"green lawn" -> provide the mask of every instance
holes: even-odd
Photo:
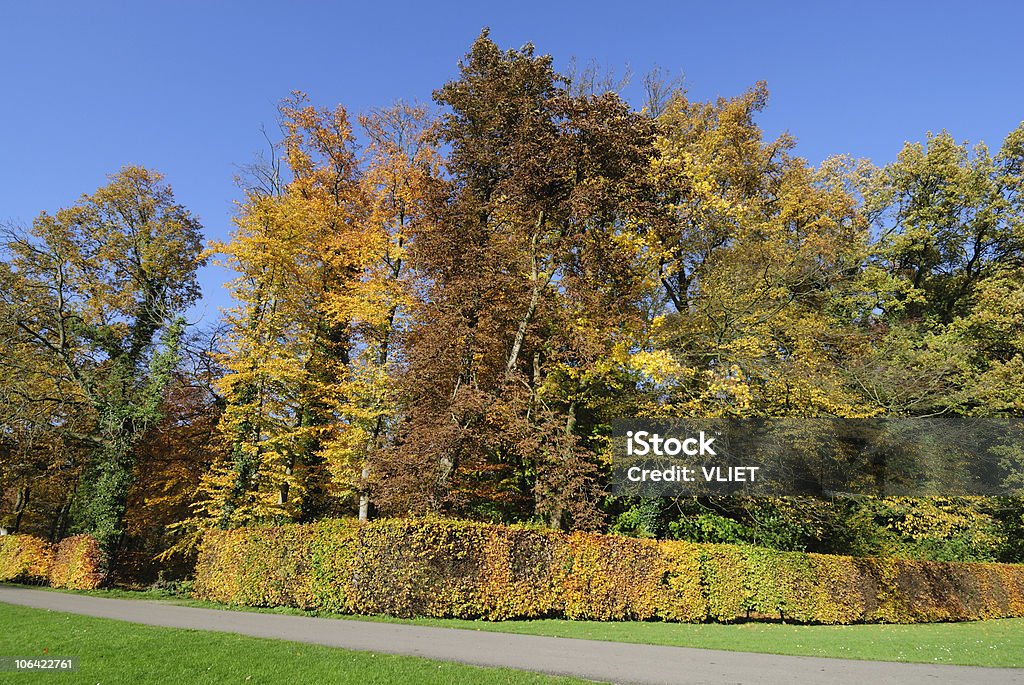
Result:
[[[957,623],[897,625],[809,626],[757,623],[723,624],[615,623],[553,620],[492,623],[461,621],[415,620],[420,624],[600,640],[778,654],[873,660],[1007,667],[1024,667],[1024,619],[1015,619]]]
[[[610,622],[547,620],[495,622],[424,618],[409,620],[380,617],[328,615],[339,619],[383,621],[479,630],[636,643],[796,655],[875,660],[1024,668],[1024,618],[972,622],[905,625],[804,626],[771,623],[715,624],[683,624],[652,622]],[[145,592],[111,590],[86,593],[101,596],[159,600],[201,607],[295,614],[307,614],[299,610],[287,608],[261,609],[231,606]]]
[[[361,685],[407,683],[447,685],[470,684],[489,685],[494,684],[581,685],[585,681],[500,669],[481,668],[416,658],[360,652],[214,632],[162,628],[9,605],[0,602],[0,656],[79,657],[79,670],[72,673],[0,673],[0,682],[16,685],[23,683],[78,683],[120,685],[126,683],[209,684],[308,683],[351,683]]]

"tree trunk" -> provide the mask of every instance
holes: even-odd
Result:
[[[506,366],[506,372],[511,373],[515,368],[528,327],[536,311],[542,291],[551,280],[551,275],[542,283],[540,279],[540,275],[538,266],[537,243],[544,219],[545,214],[542,210],[538,217],[536,229],[531,238],[531,298],[527,310],[519,324]]]
[[[23,515],[30,499],[31,491],[30,486],[24,486],[18,490],[16,503],[14,508],[15,516],[11,531],[11,534],[17,534],[19,531]]]
[[[361,472],[361,490],[359,498],[358,521],[368,521],[369,495],[367,489],[367,483],[369,476],[369,467],[364,465]]]
[[[70,511],[73,499],[73,493],[69,493],[54,517],[51,525],[49,537],[50,542],[56,542],[63,538],[67,528],[67,521]]]

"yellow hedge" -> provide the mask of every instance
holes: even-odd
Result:
[[[48,576],[53,559],[53,552],[50,544],[39,538],[26,535],[0,535],[0,581],[35,583],[41,584],[47,582]]]
[[[0,581],[8,581],[45,584],[58,588],[81,589],[93,589],[102,585],[105,579],[105,560],[97,541],[89,535],[79,535],[67,538],[54,545],[36,537],[24,535],[0,536]]]
[[[94,589],[101,586],[105,579],[105,559],[97,541],[89,535],[79,535],[66,538],[56,545],[53,561],[49,574],[49,584],[56,588],[81,589]]]
[[[555,617],[596,620],[732,621],[739,619],[765,619],[812,623],[901,622],[945,621],[1024,616],[1024,565],[968,564],[861,558],[777,551],[754,547],[647,540],[577,533],[568,535],[551,531],[439,519],[384,519],[361,524],[350,520],[330,520],[311,524],[208,532],[204,539],[196,568],[195,594],[200,598],[252,606],[288,606],[347,613],[500,619]]]

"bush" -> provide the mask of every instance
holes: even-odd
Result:
[[[53,559],[52,547],[45,541],[39,538],[27,535],[0,535],[0,581],[42,584],[46,582]]]
[[[553,531],[511,527],[486,527],[488,534],[485,550],[485,580],[481,589],[481,595],[486,611],[480,615],[492,620],[536,618],[561,615],[558,546],[561,535]]]
[[[658,618],[666,621],[679,622],[697,622],[706,620],[709,616],[709,608],[708,597],[702,584],[701,569],[704,546],[692,543],[677,541],[664,541],[658,544],[667,568],[661,583],[661,596],[658,602],[657,611]]]
[[[366,614],[499,619],[560,616],[572,619],[685,621],[763,619],[811,623],[900,622],[941,621],[1024,616],[1024,565],[956,563],[850,557],[780,551],[749,546],[650,540],[578,533],[569,535],[549,531],[438,519],[385,519],[362,524],[352,521],[323,521],[311,524],[209,532],[204,539],[196,570],[195,595],[200,598],[254,606],[294,606],[307,609]]]
[[[448,524],[395,519],[380,521],[373,525],[360,527],[351,576],[348,609],[357,613],[383,614],[407,617],[418,615],[464,617],[472,617],[489,614],[485,600],[487,528],[453,520]]]
[[[350,541],[358,529],[352,523],[343,521],[325,521],[314,524],[209,531],[205,536],[197,561],[194,594],[214,601],[253,606],[294,606],[302,608],[341,611],[346,609],[346,592],[350,583],[348,554],[355,546]]]
[[[106,578],[106,560],[96,539],[88,535],[79,535],[63,539],[57,546],[49,573],[49,582],[52,587],[72,589],[94,589],[101,586]]]
[[[562,602],[559,607],[566,618],[581,620],[648,620],[655,617],[663,594],[662,581],[669,569],[656,541],[578,533],[559,540]]]

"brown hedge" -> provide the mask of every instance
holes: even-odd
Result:
[[[947,563],[795,553],[753,547],[647,540],[577,533],[568,535],[550,531],[439,519],[384,519],[361,524],[350,520],[331,520],[311,524],[208,532],[202,544],[196,570],[195,593],[198,598],[252,606],[286,606],[345,613],[500,619],[555,617],[596,620],[732,621],[742,619],[826,623],[951,621],[1024,616],[1024,565]]]

